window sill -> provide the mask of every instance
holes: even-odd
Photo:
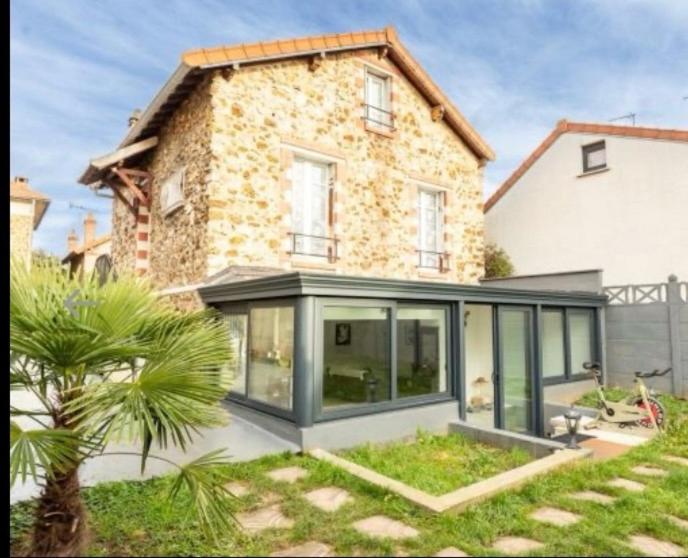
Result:
[[[596,169],[581,173],[581,174],[577,175],[577,178],[580,178],[592,175],[594,175],[606,172],[610,170],[609,166],[604,168]]]
[[[393,128],[388,130],[370,123],[364,119],[364,127],[365,131],[391,139],[394,139],[396,136],[396,129]]]
[[[321,270],[330,271],[336,271],[337,267],[337,262],[330,262],[327,257],[290,254],[290,260],[292,268]]]

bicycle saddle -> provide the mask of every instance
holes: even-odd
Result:
[[[586,370],[600,370],[601,366],[599,362],[584,362],[582,366]]]
[[[660,370],[656,369],[651,372],[647,372],[637,371],[634,373],[636,378],[641,378],[660,377],[665,375],[673,369],[670,367],[660,372]]]

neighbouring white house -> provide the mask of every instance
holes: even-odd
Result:
[[[70,274],[80,277],[90,273],[95,269],[102,275],[107,274],[111,268],[111,234],[106,234],[96,237],[96,219],[90,211],[84,220],[83,235],[83,240],[81,244],[76,233],[73,229],[67,237],[68,251],[67,255],[63,258],[62,263],[68,266]]]
[[[550,134],[485,203],[485,239],[502,247],[512,259],[517,275],[543,274],[586,269],[601,269],[604,286],[664,282],[671,273],[684,280],[688,279],[688,130],[677,130],[571,122],[561,119]]]

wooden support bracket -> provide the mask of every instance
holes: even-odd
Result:
[[[444,105],[438,104],[440,105],[433,106],[431,110],[431,117],[434,122],[444,119],[445,109]]]
[[[135,184],[131,178],[133,176],[141,177],[148,181],[151,177],[150,173],[133,169],[129,169],[113,167],[112,171],[145,207],[150,208],[150,202],[148,196]]]
[[[313,72],[318,69],[321,65],[326,56],[325,52],[321,52],[318,54],[310,57],[309,60],[308,67],[309,71]]]
[[[116,197],[129,209],[132,214],[136,217],[137,213],[136,207],[124,194],[121,190],[122,186],[114,181],[109,179],[103,179],[103,182],[109,186],[113,191]]]
[[[378,49],[378,58],[381,59],[386,58],[388,54],[389,50],[389,46],[385,46]]]

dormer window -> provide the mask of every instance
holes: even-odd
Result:
[[[369,125],[387,130],[393,129],[393,119],[391,109],[391,77],[366,68],[365,87],[365,92],[364,117]]]
[[[606,158],[606,148],[605,141],[604,140],[582,146],[583,168],[584,173],[590,172],[603,169],[607,167]]]

